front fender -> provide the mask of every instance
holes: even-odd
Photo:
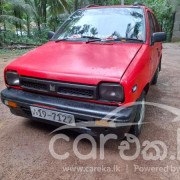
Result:
[[[148,46],[144,44],[131,63],[121,79],[120,83],[123,85],[125,93],[125,100],[123,104],[131,103],[136,101],[140,96],[143,90],[147,84],[151,81],[150,76],[150,54]],[[134,93],[133,90],[132,90],[135,85],[137,85],[137,89]]]

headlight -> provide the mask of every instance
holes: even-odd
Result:
[[[120,84],[112,83],[101,83],[99,86],[99,93],[100,99],[109,101],[122,102],[124,101],[124,92],[123,88]]]
[[[11,86],[19,86],[19,76],[17,72],[9,71],[7,71],[5,75],[6,83]]]

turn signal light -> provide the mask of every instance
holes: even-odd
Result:
[[[96,125],[101,126],[109,127],[109,122],[104,120],[98,120],[98,118],[95,122]]]
[[[17,103],[10,101],[5,101],[5,104],[11,107],[17,108]]]

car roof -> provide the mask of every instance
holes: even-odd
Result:
[[[92,5],[90,5],[88,6],[80,9],[92,9],[107,8],[139,8],[139,7],[143,9],[146,9],[152,12],[153,14],[153,11],[144,5],[118,5],[104,6]]]

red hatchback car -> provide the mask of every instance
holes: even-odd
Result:
[[[156,84],[159,72],[161,69],[162,47],[161,41],[166,40],[166,33],[162,32],[154,13],[148,8],[140,4],[126,6],[90,6],[77,11],[70,16],[56,32],[49,32],[48,36],[51,40],[46,44],[20,57],[8,65],[4,70],[5,81],[7,88],[1,92],[1,98],[3,103],[8,106],[13,114],[44,122],[60,125],[66,124],[81,132],[85,132],[95,136],[101,134],[115,133],[122,139],[125,133],[130,131],[137,136],[140,134],[145,113],[145,97],[151,84]],[[135,102],[140,102],[137,106]]]

